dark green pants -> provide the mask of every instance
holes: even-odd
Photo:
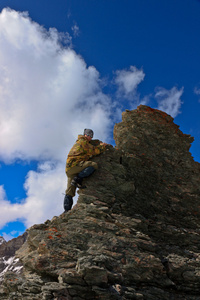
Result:
[[[91,166],[96,169],[98,169],[98,166],[96,162],[88,161],[81,161],[79,164],[74,167],[72,167],[68,172],[67,170],[66,174],[68,178],[67,188],[65,193],[67,194],[65,195],[69,195],[73,197],[74,197],[76,192],[76,187],[72,185],[71,186],[71,182],[75,176],[83,170],[88,167]]]

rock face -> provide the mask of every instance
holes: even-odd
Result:
[[[171,300],[175,299],[195,300],[200,299],[200,183],[199,177],[200,171],[200,164],[194,161],[189,151],[193,138],[181,132],[170,116],[160,111],[152,109],[146,106],[139,106],[136,110],[123,112],[122,122],[115,125],[114,136],[116,143],[116,148],[109,146],[107,151],[94,159],[100,167],[92,176],[85,180],[88,189],[79,190],[79,197],[77,205],[69,212],[47,221],[43,224],[32,226],[28,231],[27,240],[17,253],[23,265],[23,273],[19,276],[12,272],[6,272],[0,291],[0,299],[25,299],[29,300],[45,299],[70,300],[95,299],[110,300],[116,299]]]

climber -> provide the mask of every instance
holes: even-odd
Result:
[[[71,149],[68,155],[66,163],[66,167],[65,171],[68,178],[68,182],[64,200],[64,208],[65,212],[70,211],[73,204],[73,197],[75,196],[76,188],[86,188],[82,184],[83,179],[91,175],[98,167],[97,163],[89,160],[92,156],[96,156],[105,151],[107,144],[101,142],[99,145],[95,146],[92,145],[91,142],[94,132],[90,129],[84,129],[83,135],[79,135],[77,140]]]

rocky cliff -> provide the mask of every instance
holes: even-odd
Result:
[[[122,117],[122,122],[115,125],[114,132],[116,148],[109,146],[106,152],[93,159],[98,162],[99,169],[89,178],[84,181],[88,188],[80,191],[77,205],[69,212],[47,221],[43,224],[32,226],[28,231],[27,240],[17,253],[23,265],[23,273],[19,276],[12,272],[6,272],[0,291],[0,299],[24,299],[31,300],[44,299],[67,300],[100,299],[104,300],[119,299],[167,300],[180,299],[195,300],[200,299],[200,183],[199,176],[200,164],[194,161],[189,151],[193,138],[181,132],[170,116],[160,111],[152,109],[146,106],[139,106],[136,110],[123,112]]]

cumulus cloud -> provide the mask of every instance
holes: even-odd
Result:
[[[4,8],[0,14],[0,138],[1,142],[0,153],[0,160],[9,163],[18,159],[25,160],[37,160],[39,167],[37,171],[30,171],[27,175],[25,186],[27,197],[20,202],[13,204],[7,200],[3,186],[0,190],[1,201],[0,220],[1,227],[8,222],[19,220],[23,220],[27,226],[43,221],[63,211],[62,203],[66,186],[66,176],[64,172],[66,156],[78,134],[82,133],[84,128],[92,128],[95,133],[95,137],[105,141],[108,140],[109,130],[111,128],[110,113],[112,107],[110,98],[102,92],[100,76],[97,70],[93,67],[87,67],[85,61],[70,48],[71,39],[67,33],[64,37],[68,42],[68,46],[64,46],[60,42],[63,38],[63,34],[58,33],[56,29],[45,30],[42,26],[32,21],[27,14]]]
[[[128,70],[120,70],[116,71],[116,75],[115,82],[118,87],[118,95],[119,97],[123,97],[128,99],[131,100],[134,98],[136,90],[138,86],[144,79],[145,75],[142,69],[140,70],[138,69],[134,66],[130,66],[130,69]]]
[[[20,218],[24,215],[22,214],[24,213],[20,212],[20,205],[18,204],[11,204],[6,198],[6,193],[3,186],[0,186],[0,205],[1,209],[0,214],[1,218],[0,219],[0,228],[4,226],[6,223],[14,221],[19,217]],[[15,217],[18,216],[17,218]]]
[[[63,164],[60,163],[55,166],[52,161],[39,164],[37,171],[29,171],[25,184],[25,189],[27,193],[27,197],[19,203],[12,203],[6,199],[6,192],[2,186],[0,186],[0,208],[1,206],[0,215],[0,228],[2,228],[5,224],[9,222],[13,222],[17,220],[23,222],[27,228],[28,227],[36,223],[40,223],[52,218],[53,216],[61,214],[63,211],[62,205],[64,197],[64,193],[66,188],[66,184],[67,178],[64,172]],[[75,198],[74,205],[76,202]]]
[[[182,102],[181,103],[181,98],[184,89],[182,88],[179,90],[175,87],[169,90],[159,87],[161,88],[157,88],[155,95],[156,100],[157,98],[158,105],[158,109],[164,111],[173,117],[173,118],[180,114],[180,109]]]
[[[63,211],[62,204],[66,187],[66,176],[63,169],[63,164],[60,163],[56,165],[56,167],[52,165],[52,162],[46,162],[43,164],[39,165],[39,171],[30,171],[28,174],[27,179],[25,183],[25,189],[27,192],[27,197],[21,205],[23,209],[24,213],[24,224],[28,227],[35,223],[40,223],[47,219],[51,219],[55,215],[59,215]]]
[[[105,127],[108,123],[109,115],[110,99],[101,92],[99,74],[94,67],[87,67],[83,59],[79,56],[70,48],[63,48],[59,43],[59,33],[55,30],[45,31],[42,27],[30,20],[26,14],[17,12],[12,10],[4,9],[0,15],[0,41],[1,45],[0,54],[0,138],[1,142],[0,153],[0,158],[5,161],[18,158],[27,159],[49,158],[58,159],[66,155],[66,145],[70,144],[83,127],[91,127],[95,130],[97,126],[94,121],[94,115],[101,116],[101,122],[98,122],[98,128],[99,138],[103,139],[107,139]]]

